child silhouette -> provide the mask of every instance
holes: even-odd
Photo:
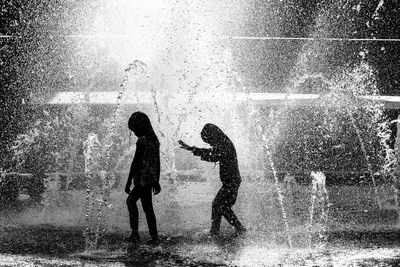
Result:
[[[158,235],[156,223],[156,219],[153,208],[152,199],[152,192],[156,195],[162,190],[159,183],[160,171],[160,161],[159,150],[160,144],[149,119],[145,113],[139,111],[133,113],[129,119],[128,124],[129,129],[138,137],[136,144],[136,151],[133,159],[125,188],[125,192],[129,195],[126,201],[128,208],[130,221],[130,225],[132,232],[128,239],[130,241],[137,244],[140,240],[138,232],[138,211],[136,203],[138,199],[141,199],[143,209],[145,213],[151,238],[150,244],[157,244],[158,240]],[[134,185],[131,191],[132,180]]]
[[[207,123],[203,128],[201,132],[201,136],[204,142],[208,143],[212,148],[208,149],[204,148],[200,148],[193,146],[189,146],[181,140],[178,141],[182,148],[191,151],[196,156],[200,156],[202,160],[212,162],[219,162],[220,168],[219,172],[222,186],[212,203],[212,224],[210,232],[210,235],[214,237],[219,235],[220,227],[222,216],[232,225],[236,228],[236,234],[243,234],[246,230],[240,222],[233,211],[232,208],[236,201],[239,187],[241,183],[241,178],[238,165],[236,150],[232,142],[223,132],[220,128],[213,124]]]

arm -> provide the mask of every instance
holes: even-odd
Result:
[[[180,144],[181,148],[182,148],[189,151],[193,151],[196,147],[192,146],[190,146],[185,143],[181,140],[179,140],[178,143]]]
[[[158,148],[156,163],[156,170],[157,182],[153,187],[153,194],[156,195],[161,191],[161,187],[159,182],[160,178],[160,159],[159,150]]]
[[[130,192],[130,188],[132,184],[132,180],[133,180],[136,173],[140,167],[140,161],[143,156],[144,152],[144,147],[140,140],[138,140],[138,142],[136,144],[136,149],[135,153],[134,158],[131,165],[130,170],[125,188],[125,191],[128,195]]]
[[[221,149],[215,148],[208,149],[202,148],[198,148],[196,146],[193,150],[193,154],[196,156],[200,156],[203,161],[214,162],[219,162],[222,156],[222,153]]]
[[[160,164],[161,166],[160,161],[160,156],[158,152],[157,156],[156,169],[157,181],[159,184],[160,177],[160,173],[161,169]]]
[[[190,146],[183,142],[184,141],[178,140],[179,143],[183,149],[190,151],[196,156],[200,156],[202,160],[212,162],[216,162],[220,161],[222,154],[223,151],[221,149],[217,148],[206,149],[204,148],[199,148],[194,146]]]
[[[131,190],[130,190],[132,182],[133,175],[134,171],[134,162],[132,162],[130,170],[126,184],[125,188],[125,192],[129,195]]]

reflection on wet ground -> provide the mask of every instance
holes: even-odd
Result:
[[[289,249],[283,242],[277,243],[260,237],[255,233],[249,233],[243,237],[234,237],[230,229],[225,229],[224,233],[219,239],[210,239],[207,235],[207,230],[200,229],[178,234],[166,233],[161,234],[161,242],[159,246],[153,247],[143,244],[128,253],[128,245],[124,240],[125,234],[107,234],[97,251],[89,252],[84,252],[84,239],[80,228],[64,228],[49,226],[31,226],[29,227],[3,227],[0,238],[0,266],[398,266],[400,262],[399,232],[344,232],[331,233],[329,242],[320,247],[310,248],[303,247]]]
[[[309,248],[309,228],[307,223],[308,201],[307,190],[300,188],[295,201],[288,208],[293,248],[288,247],[287,238],[276,203],[272,186],[252,184],[244,185],[239,195],[235,208],[249,230],[244,237],[233,237],[233,231],[226,222],[222,226],[222,237],[213,240],[207,237],[207,230],[209,226],[210,204],[218,188],[218,184],[198,183],[184,183],[176,188],[164,187],[163,194],[154,199],[161,239],[160,246],[151,247],[144,244],[128,253],[128,245],[124,240],[129,232],[129,226],[125,204],[125,196],[120,188],[111,193],[112,208],[108,212],[107,222],[110,226],[95,252],[84,252],[85,246],[84,231],[84,191],[70,191],[57,194],[42,206],[34,205],[25,199],[0,212],[0,266],[396,266],[400,265],[400,231],[397,224],[397,216],[387,210],[378,211],[367,205],[361,205],[353,200],[356,192],[362,197],[367,189],[359,188],[329,188],[334,204],[331,209],[329,230],[324,241],[318,237],[318,228],[315,223],[312,243],[314,248]],[[145,243],[148,235],[143,213],[141,217],[141,235]],[[359,206],[363,210],[355,210]]]

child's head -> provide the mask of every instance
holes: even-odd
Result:
[[[144,113],[143,112],[137,111],[132,114],[128,121],[128,127],[137,137],[141,137],[144,136],[153,131],[149,117]]]
[[[219,144],[223,142],[229,138],[222,132],[222,131],[219,127],[213,124],[209,123],[206,123],[201,132],[201,137],[203,140],[205,142],[212,146],[218,145]]]

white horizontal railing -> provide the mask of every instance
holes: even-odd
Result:
[[[307,94],[266,93],[223,92],[207,93],[197,93],[193,95],[182,93],[167,93],[159,92],[156,96],[158,100],[160,97],[172,102],[179,104],[186,104],[191,97],[191,103],[205,103],[228,104],[236,104],[250,102],[267,106],[280,106],[284,105],[311,106],[318,105],[320,100],[324,99],[324,105],[329,102],[329,95]],[[55,94],[48,102],[39,104],[62,105],[87,104],[101,104],[106,105],[113,104],[117,104],[119,91],[80,92],[76,91],[74,92],[60,92]],[[154,95],[150,92],[138,91],[140,92],[126,92],[121,103],[124,104],[154,104]],[[400,96],[359,95],[361,96],[354,96],[359,100],[383,103],[386,108],[400,108]],[[336,101],[335,105],[339,105]]]
[[[324,171],[325,174],[330,174],[341,175],[350,174],[363,176],[364,175],[369,175],[368,170],[351,171],[333,170]],[[63,172],[64,171],[59,172],[55,171],[56,172],[45,172],[44,175],[49,176],[55,176],[57,175],[66,176],[70,175],[75,176],[82,175],[86,175],[87,173],[83,171]],[[23,172],[5,172],[0,174],[0,177],[14,176],[31,178],[34,174],[33,173]],[[251,170],[245,169],[240,172],[244,174],[242,175],[247,175],[260,173],[267,174],[273,174],[273,171],[267,170]],[[200,169],[191,169],[189,170],[174,170],[178,174],[184,174],[188,175],[193,174],[200,174],[204,171]],[[305,169],[303,170],[291,170],[291,173],[295,173],[299,174],[304,173],[308,173],[312,170]],[[112,171],[107,172],[109,173],[127,175],[129,172],[129,170],[121,171]],[[276,171],[279,173],[286,174],[287,170]],[[166,171],[161,174],[165,175],[170,172]],[[373,175],[379,176],[381,174],[377,173]]]

